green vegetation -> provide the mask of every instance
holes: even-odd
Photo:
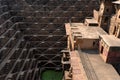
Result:
[[[63,72],[61,71],[49,70],[47,70],[43,72],[42,75],[42,80],[62,80],[63,76]]]

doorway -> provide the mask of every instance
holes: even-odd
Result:
[[[103,54],[103,50],[104,48],[102,45],[100,52],[102,54]]]

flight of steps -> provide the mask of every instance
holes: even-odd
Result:
[[[92,11],[94,8],[98,8],[98,2],[93,0],[92,1],[94,2],[90,2],[89,0],[0,0],[0,51],[0,80],[40,80],[40,75],[39,73],[42,68],[50,68],[55,69],[56,67],[60,68],[62,67],[61,62],[61,57],[62,55],[61,50],[66,49],[67,45],[67,37],[65,32],[64,23],[70,22],[82,22],[86,16],[90,16],[92,15]],[[92,6],[88,6],[88,5],[88,4]]]

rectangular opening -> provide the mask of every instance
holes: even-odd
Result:
[[[103,50],[104,48],[102,45],[100,52],[102,54],[103,54]]]
[[[90,23],[89,26],[98,26],[98,24],[94,23]]]

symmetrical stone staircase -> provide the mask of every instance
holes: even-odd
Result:
[[[68,48],[67,47],[67,37],[65,33],[64,23],[66,23],[70,21],[73,22],[82,22],[86,16],[90,16],[92,15],[92,11],[94,8],[98,8],[98,2],[94,0],[0,0],[0,80],[40,80],[40,71],[43,69],[50,69],[61,68],[61,55],[62,57],[61,50]]]

